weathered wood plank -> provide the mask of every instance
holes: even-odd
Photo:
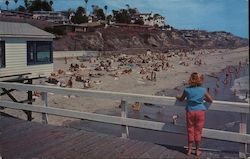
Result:
[[[71,138],[72,140],[74,136],[82,134],[83,133],[77,130],[67,129],[66,130],[60,129],[62,131],[57,132],[57,134],[55,135],[51,135],[47,137],[47,138],[40,141],[39,142],[36,146],[31,149],[33,150],[21,155],[20,157],[25,158],[29,158],[36,157],[38,153],[39,154],[42,154],[44,152],[49,151],[47,150],[52,149],[58,145],[63,144],[66,142],[70,142]],[[51,142],[52,141],[54,142]]]
[[[69,135],[64,138],[62,138],[57,141],[53,142],[49,142],[41,149],[36,153],[35,152],[30,154],[30,153],[27,154],[28,158],[36,157],[39,158],[51,158],[52,155],[53,157],[53,153],[57,153],[61,151],[59,150],[63,151],[60,148],[61,145],[66,144],[73,142],[78,141],[79,137],[83,135],[83,133],[79,131],[76,132]]]
[[[164,150],[168,151],[165,147],[165,149],[162,147],[155,145],[153,147],[146,152],[142,154],[139,158],[151,158],[153,156],[156,158],[160,158],[158,157],[162,155],[161,154]]]
[[[55,129],[55,127],[52,129],[46,129],[40,126],[41,127],[35,128],[37,129],[32,129],[32,131],[25,131],[27,132],[22,134],[24,135],[17,137],[19,138],[14,138],[16,139],[11,141],[13,142],[8,142],[3,145],[3,147],[7,148],[7,151],[4,152],[11,158],[14,158],[16,155],[19,156],[27,149],[32,151],[33,145],[34,147],[36,143],[42,140],[43,140],[44,137],[48,136],[51,132],[51,131]]]
[[[78,149],[75,151],[73,151],[73,156],[69,155],[71,156],[68,157],[79,158],[84,154],[84,157],[87,158],[95,157],[100,156],[100,155],[96,153],[96,149],[97,150],[107,143],[111,140],[110,136],[102,135],[101,137],[94,142],[87,144],[87,145],[84,143],[80,145],[79,144],[79,149]]]
[[[127,150],[123,149],[125,150],[120,150],[123,148],[126,143],[130,143],[130,147],[136,143],[137,142],[131,142],[131,140],[125,140],[117,137],[113,137],[111,140],[110,138],[104,143],[100,145],[99,144],[94,148],[95,149],[90,151],[86,154],[86,158],[90,158],[91,156],[95,156],[93,157],[98,158],[98,156],[103,156],[101,157],[105,159],[116,158],[121,158],[121,156],[120,154],[125,151]]]
[[[51,149],[45,149],[47,150],[43,152],[36,157],[41,158],[47,158],[51,156],[55,156],[55,157],[59,158],[59,156],[63,156],[64,154],[68,154],[65,152],[74,147],[75,146],[80,142],[82,142],[81,139],[82,137],[86,136],[88,138],[95,137],[92,135],[84,133],[79,133],[81,134],[78,134],[73,137],[72,138],[69,142],[64,142],[66,143],[56,145],[56,146]]]
[[[14,137],[7,137],[6,136],[7,140],[5,138],[3,143],[1,140],[2,150],[2,152],[1,153],[4,159],[5,158],[15,158],[20,155],[20,153],[18,149],[18,146],[20,149],[20,145],[25,146],[23,147],[27,146],[25,144],[21,144],[28,138],[32,139],[32,136],[26,136],[25,130],[22,131],[24,132],[19,133],[22,135],[17,135]],[[38,130],[42,130],[42,128],[38,126],[33,126],[26,131],[29,132],[38,129]],[[19,134],[17,131],[16,132],[12,132],[12,133]],[[22,151],[21,153],[23,153]]]
[[[89,158],[87,159],[96,158],[101,158],[105,159],[116,158],[173,158],[178,154],[178,158],[184,158],[185,154],[178,153],[174,150],[170,150],[164,147],[150,143],[126,139],[122,139],[117,137],[100,134],[91,132],[87,132],[69,128],[59,127],[47,125],[43,125],[38,123],[25,122],[30,126],[35,127],[34,129],[29,129],[23,130],[22,134],[19,139],[17,135],[10,143],[0,144],[1,147],[0,152],[3,158],[67,158]],[[18,134],[18,132],[8,130],[8,132],[14,134]],[[13,119],[13,123],[19,120]],[[204,157],[210,156],[205,153]],[[8,133],[4,132],[2,133],[6,135]],[[11,130],[15,130],[14,126]],[[21,124],[16,124],[17,127]],[[14,141],[17,139],[17,142]]]
[[[134,158],[140,158],[140,156],[149,150],[155,145],[153,144],[148,143],[146,142],[142,142],[144,143],[140,146],[138,146],[133,150],[135,151],[132,151],[130,155],[127,156],[132,156]]]
[[[0,118],[0,130],[4,129],[8,129],[6,128],[14,126],[17,124],[24,123],[26,122],[22,120],[18,120],[18,118],[14,123],[13,120],[10,120],[10,117],[6,117],[2,116]]]
[[[132,158],[136,158],[134,156],[138,148],[144,145],[144,143],[142,142],[136,141],[134,144],[129,147],[127,147],[125,151],[123,151],[125,152],[121,154],[121,158],[127,158],[131,157]]]
[[[103,159],[107,158],[107,154],[111,153],[110,149],[111,150],[113,151],[115,147],[123,145],[122,144],[122,142],[115,137],[112,138],[110,138],[110,140],[101,145],[97,146],[95,149],[90,151],[91,155],[92,153],[94,157],[97,157],[99,154],[99,156],[103,156]]]
[[[122,153],[124,153],[125,149],[126,151],[125,147],[130,147],[130,145],[132,145],[136,142],[132,140],[133,141],[126,139],[120,139],[122,140],[117,140],[114,144],[113,143],[109,149],[103,150],[105,151],[102,156],[103,156],[107,159],[113,158],[116,159],[114,158],[119,158]],[[111,150],[113,151],[110,151]]]
[[[99,141],[103,136],[99,134],[100,135],[97,135],[91,134],[91,136],[87,136],[85,133],[85,136],[81,136],[81,138],[80,138],[78,143],[76,143],[69,148],[65,150],[65,152],[58,154],[58,156],[56,157],[62,158],[60,157],[67,158],[76,158],[76,156],[80,156],[85,153],[81,151],[90,151],[86,149],[90,148],[89,147]],[[90,135],[89,133],[88,135]]]
[[[47,144],[46,143],[42,143],[40,142],[44,139],[42,138],[37,137],[33,138],[33,137],[34,136],[30,137],[30,139],[25,138],[25,139],[16,143],[16,145],[11,147],[7,153],[9,153],[8,157],[9,156],[11,158],[15,158],[17,156],[21,158],[27,154],[22,152],[24,152],[28,150],[29,150],[30,153],[33,153],[33,149],[38,149],[36,148],[43,144]],[[44,130],[43,132],[47,137],[48,133],[44,133]],[[14,152],[16,153],[13,153]]]
[[[20,123],[20,124],[15,125],[17,126],[9,127],[9,128],[2,131],[0,138],[1,140],[0,139],[0,144],[4,144],[6,142],[11,142],[11,141],[19,138],[23,136],[28,131],[34,131],[32,130],[38,128],[41,126],[37,125],[24,123]]]
[[[105,151],[103,150],[101,151],[104,151],[103,155],[102,155],[104,159],[115,158],[113,159],[118,158],[123,158],[121,157],[127,150],[127,149],[131,147],[137,143],[138,141],[126,139],[118,138],[116,138],[117,142],[116,141],[113,145],[109,145],[112,147],[106,147]],[[110,151],[111,150],[113,151]]]

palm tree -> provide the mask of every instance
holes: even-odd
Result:
[[[9,1],[7,0],[5,2],[7,10],[8,10]]]
[[[107,24],[107,12],[108,6],[106,5],[104,6],[105,12],[105,24],[106,22],[105,28]]]
[[[50,0],[50,3],[49,1],[51,8],[53,4],[53,2],[54,1]]]
[[[51,0],[49,2],[52,12],[53,11],[52,4],[53,6],[53,1]]]
[[[18,0],[14,0],[16,7],[16,11],[17,9],[17,4]]]
[[[86,14],[87,16],[87,6],[88,0],[84,0],[85,2],[85,6]]]
[[[105,16],[107,16],[107,12],[108,6],[106,5],[104,6],[105,12]]]
[[[130,7],[130,5],[128,4],[126,4],[127,9],[131,8]]]
[[[28,0],[24,0],[24,4],[26,8],[26,10],[29,6],[29,1]]]
[[[106,5],[104,6],[105,12],[105,14],[107,14],[108,6]]]
[[[96,5],[91,5],[92,9],[92,14],[94,14],[96,7]]]

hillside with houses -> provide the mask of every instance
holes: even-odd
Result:
[[[96,5],[92,5],[92,10],[88,15],[86,12],[87,0],[85,8],[80,6],[75,10],[70,9],[66,11],[53,11],[52,6],[54,1],[50,1],[50,4],[37,6],[34,1],[23,8],[19,6],[16,10],[1,10],[0,15],[0,21],[24,22],[40,28],[57,36],[55,37],[53,44],[54,50],[95,50],[108,51],[144,49],[156,50],[166,52],[170,49],[179,48],[235,48],[249,45],[248,44],[248,39],[237,37],[232,34],[223,31],[213,32],[208,32],[204,30],[179,30],[169,25],[166,17],[164,17],[157,13],[142,13],[137,8],[133,8],[128,5],[123,9],[117,10],[113,10],[111,15],[107,13],[108,6],[100,7]],[[43,1],[35,0],[39,2]]]

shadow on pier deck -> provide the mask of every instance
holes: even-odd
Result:
[[[147,142],[145,142],[121,138],[98,133],[57,126],[47,125],[34,122],[30,122],[9,117],[2,115],[0,119],[0,153],[3,159],[14,158],[70,158],[103,158],[101,159],[110,158],[194,158],[195,155],[187,156],[183,153],[184,149],[179,147],[166,147]],[[237,158],[237,154],[217,154],[213,152],[204,151],[201,157],[218,158],[225,158],[223,157],[232,158]]]

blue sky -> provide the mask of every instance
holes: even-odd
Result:
[[[118,9],[125,8],[127,3],[132,7],[136,7],[142,12],[149,12],[158,13],[166,17],[166,22],[171,25],[178,29],[199,29],[211,31],[225,31],[230,32],[238,36],[245,37],[249,36],[248,28],[249,24],[248,19],[248,0],[89,0],[88,5],[88,12],[92,9],[90,5],[97,5],[101,7],[107,5],[109,14],[114,9]],[[81,5],[85,6],[84,0],[53,0],[54,4],[53,6],[55,10],[65,10],[69,8],[74,9]],[[10,4],[9,8],[15,8],[14,0],[9,0]],[[6,8],[5,4],[5,0],[0,0],[1,8]],[[19,0],[18,3],[23,4],[23,0]]]

